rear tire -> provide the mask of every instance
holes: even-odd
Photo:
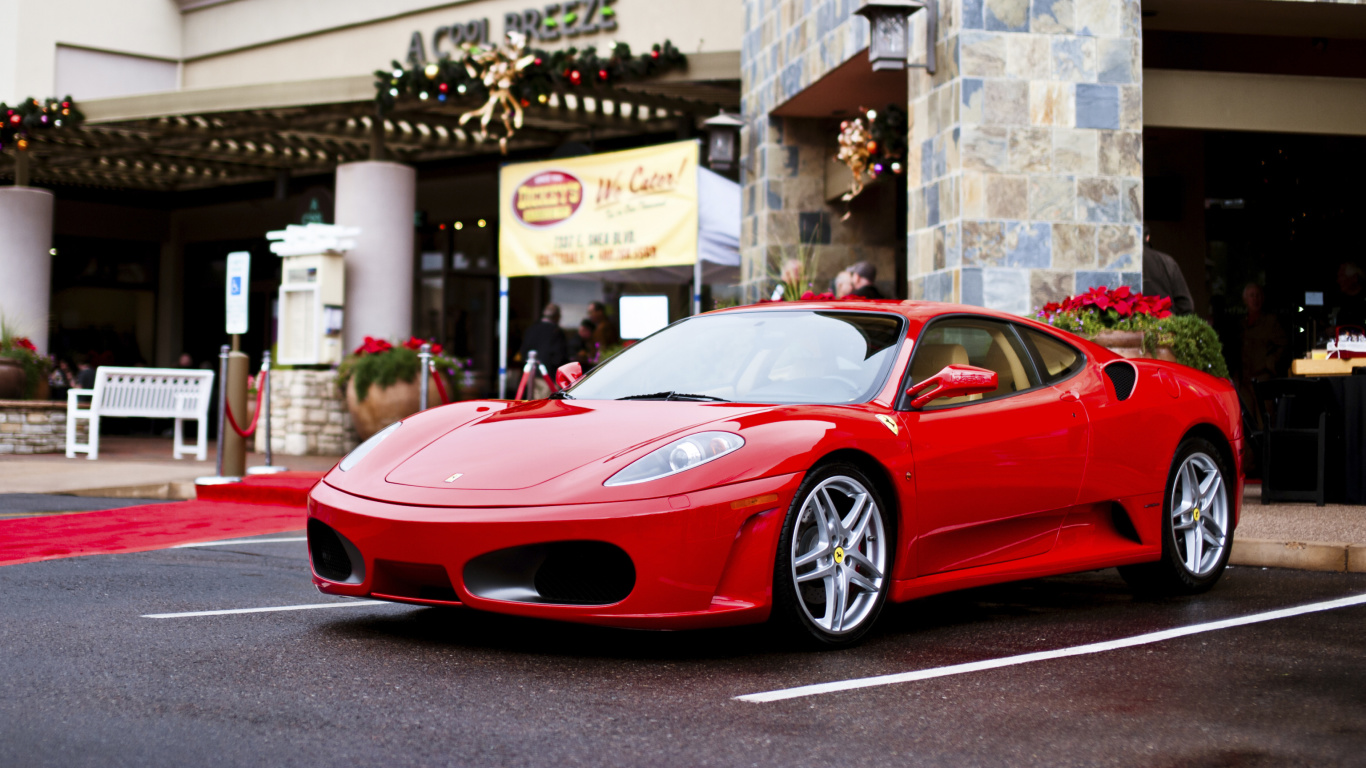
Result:
[[[1226,567],[1233,542],[1233,506],[1227,481],[1230,474],[1217,448],[1206,439],[1192,437],[1182,441],[1175,455],[1164,492],[1161,558],[1156,562],[1119,567],[1120,575],[1138,592],[1173,595],[1191,595],[1209,590],[1220,578]]]
[[[824,650],[852,646],[861,640],[874,624],[888,595],[895,537],[882,500],[871,480],[853,464],[833,463],[811,471],[801,485],[785,518],[775,565],[773,619],[804,644]]]

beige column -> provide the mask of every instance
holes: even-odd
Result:
[[[416,170],[410,166],[386,161],[364,161],[339,165],[336,174],[336,223],[341,226],[359,228],[356,247],[347,252],[344,333],[346,349],[355,349],[367,335],[395,340],[405,340],[412,332],[414,241],[414,217],[416,201]]]
[[[46,190],[27,187],[2,187],[0,191],[0,317],[20,334],[29,337],[41,353],[47,354],[50,316],[52,245],[54,195]]]

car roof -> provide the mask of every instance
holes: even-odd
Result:
[[[845,311],[874,311],[900,315],[922,323],[940,315],[964,313],[1046,327],[1033,318],[977,306],[940,302],[912,300],[885,300],[848,299],[842,300],[788,301],[773,301],[716,310],[716,313],[726,313],[755,311],[812,310]]]

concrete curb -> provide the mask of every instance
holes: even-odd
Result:
[[[191,481],[174,482],[84,489],[56,492],[52,495],[63,495],[83,497],[160,499],[175,500],[192,500],[196,498],[195,482]]]
[[[1335,542],[1288,542],[1269,540],[1235,538],[1229,561],[1230,565],[1272,567],[1318,571],[1366,573],[1366,545]]]

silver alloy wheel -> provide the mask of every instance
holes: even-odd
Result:
[[[1196,452],[1187,457],[1178,471],[1171,493],[1170,503],[1172,528],[1178,557],[1187,571],[1197,577],[1205,576],[1214,571],[1221,561],[1227,542],[1229,511],[1227,491],[1217,463],[1207,454]]]
[[[845,634],[858,628],[874,612],[886,578],[887,543],[881,514],[871,493],[858,481],[847,476],[837,475],[824,480],[807,495],[796,521],[792,537],[791,570],[798,601],[807,617],[820,628],[832,634]]]

